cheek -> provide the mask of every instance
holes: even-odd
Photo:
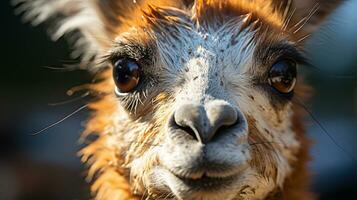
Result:
[[[264,95],[260,94],[256,91],[253,91],[252,94],[254,98],[248,97],[250,99],[250,103],[245,105],[247,106],[245,112],[249,114],[251,119],[254,120],[254,126],[262,139],[272,142],[279,149],[289,149],[293,150],[298,147],[298,143],[292,125],[293,116],[293,112],[291,104],[287,103],[283,106],[279,106],[279,108],[273,107]]]
[[[236,100],[239,107],[245,114],[247,118],[249,126],[249,133],[248,137],[251,148],[252,160],[251,165],[257,170],[259,174],[263,174],[269,177],[285,177],[290,171],[290,167],[289,163],[295,159],[294,155],[299,148],[299,144],[292,126],[292,118],[293,112],[290,104],[288,103],[278,109],[272,106],[267,97],[259,91],[250,88],[249,93],[240,95]]]
[[[264,92],[253,88],[245,90],[250,91],[239,95],[239,98],[236,98],[236,101],[239,107],[245,114],[250,116],[255,121],[260,132],[268,132],[276,134],[281,134],[290,130],[291,132],[291,126],[292,114],[291,104],[287,103],[284,105],[274,106],[269,99],[270,99]]]
[[[114,119],[112,124],[110,128],[114,134],[117,139],[121,143],[117,145],[119,145],[127,152],[126,155],[132,157],[132,159],[138,158],[152,149],[161,145],[161,143],[166,133],[167,126],[168,120],[171,115],[172,111],[172,105],[168,99],[168,95],[165,93],[161,93],[147,100],[151,102],[145,106],[147,112],[142,112],[138,113],[134,116],[128,112],[126,108],[122,107],[118,101],[118,110],[114,115]]]

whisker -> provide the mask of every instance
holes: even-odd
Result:
[[[298,39],[296,43],[298,44],[302,42],[311,36],[311,34],[308,34],[304,36],[299,39]]]
[[[296,11],[296,8],[294,8],[292,12],[291,10],[291,12],[287,18],[283,25],[283,28],[282,28],[285,32],[289,26],[292,19]]]
[[[81,85],[73,87],[66,92],[68,96],[71,96],[80,91],[86,90],[90,88],[91,85],[89,84],[83,84],[85,85]]]
[[[288,4],[287,4],[285,9],[284,12],[283,17],[285,20],[284,19],[283,30],[285,31],[289,25],[292,18],[296,11],[296,8],[292,8],[294,9],[291,11],[292,5],[292,0],[289,0]]]
[[[289,13],[290,9],[291,11],[292,4],[292,0],[288,0],[288,1],[285,6],[285,8],[283,14],[283,18],[286,19],[287,19],[287,17]],[[284,6],[284,2],[282,0],[280,7]]]
[[[307,16],[305,17],[292,27],[294,28],[298,28],[292,32],[295,34],[298,33],[307,23],[315,14],[319,9],[320,8],[319,3],[316,3]]]
[[[341,151],[354,162],[356,162],[355,158],[341,145],[340,145],[332,135],[332,133],[331,135],[324,126],[316,117],[302,102],[299,98],[295,97],[295,99],[298,101],[296,102],[293,101],[293,102],[300,106],[308,113],[311,118],[320,128],[328,137],[338,148]]]
[[[53,70],[61,71],[65,72],[69,72],[79,70],[80,68],[74,64],[73,65],[63,64],[63,67],[59,67],[47,66],[42,66],[42,68]]]
[[[67,115],[61,119],[42,129],[32,134],[29,135],[34,136],[35,136],[44,132],[59,124],[73,116],[84,109],[88,107],[88,104],[87,104],[85,105],[84,105],[77,109],[71,113]]]
[[[87,92],[83,94],[78,97],[72,99],[59,102],[51,103],[50,103],[47,105],[54,106],[64,105],[66,104],[75,102],[84,98],[90,95],[91,93],[92,92]]]

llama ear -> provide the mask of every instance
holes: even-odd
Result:
[[[130,8],[134,7],[137,1],[129,0],[11,0],[15,7],[15,12],[23,15],[23,19],[35,26],[44,23],[49,26],[49,32],[53,40],[57,40],[64,36],[73,44],[74,48],[72,55],[75,58],[81,58],[81,67],[93,69],[99,65],[95,62],[99,56],[105,49],[109,47],[114,39],[114,31],[120,24],[121,15],[125,10],[125,13],[130,12]]]

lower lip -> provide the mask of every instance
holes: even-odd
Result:
[[[226,187],[227,187],[233,183],[237,178],[237,175],[233,176],[232,176],[221,178],[216,178],[204,176],[202,178],[194,180],[194,179],[176,177],[184,184],[193,190],[200,190],[207,191],[220,189]]]

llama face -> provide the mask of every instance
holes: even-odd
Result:
[[[307,176],[305,165],[308,159],[307,139],[303,136],[302,119],[297,104],[296,94],[304,94],[302,80],[297,81],[297,67],[304,62],[301,43],[316,26],[339,2],[333,0],[321,2],[319,11],[314,1],[270,0],[234,0],[198,0],[166,1],[150,0],[134,1],[130,0],[76,1],[63,0],[53,1],[38,0],[34,1],[17,0],[21,11],[26,10],[25,19],[32,19],[34,24],[38,24],[54,16],[58,18],[54,35],[55,39],[76,29],[83,35],[75,44],[79,52],[83,52],[82,66],[93,64],[91,70],[105,69],[100,82],[90,87],[101,95],[101,100],[91,103],[90,107],[96,111],[94,116],[88,121],[84,135],[98,134],[99,138],[81,151],[83,162],[90,163],[89,178],[96,177],[92,190],[98,199],[133,199],[137,198],[158,199],[282,199],[286,194],[289,199],[311,199],[306,189]]]
[[[135,191],[142,195],[146,192],[152,195],[163,194],[174,196],[183,199],[256,198],[262,198],[277,187],[282,186],[285,178],[291,171],[290,163],[296,159],[295,155],[299,148],[299,142],[295,135],[292,123],[293,113],[291,100],[296,79],[296,64],[301,58],[299,51],[294,42],[290,41],[286,33],[268,25],[258,19],[253,20],[251,15],[237,15],[221,21],[212,20],[201,25],[186,12],[168,8],[153,8],[145,16],[148,24],[143,27],[134,27],[117,37],[114,46],[110,51],[109,57],[111,61],[117,86],[113,86],[112,91],[116,90],[118,109],[113,118],[118,119],[111,125],[120,147],[124,149],[126,162]],[[140,80],[133,83],[126,78],[116,76],[122,72],[124,67],[130,69],[134,65],[139,74],[135,73],[135,78]],[[285,80],[288,91],[279,91],[271,82],[275,78]],[[279,77],[271,76],[277,66],[283,66],[280,72]],[[155,14],[161,18],[150,18]]]

